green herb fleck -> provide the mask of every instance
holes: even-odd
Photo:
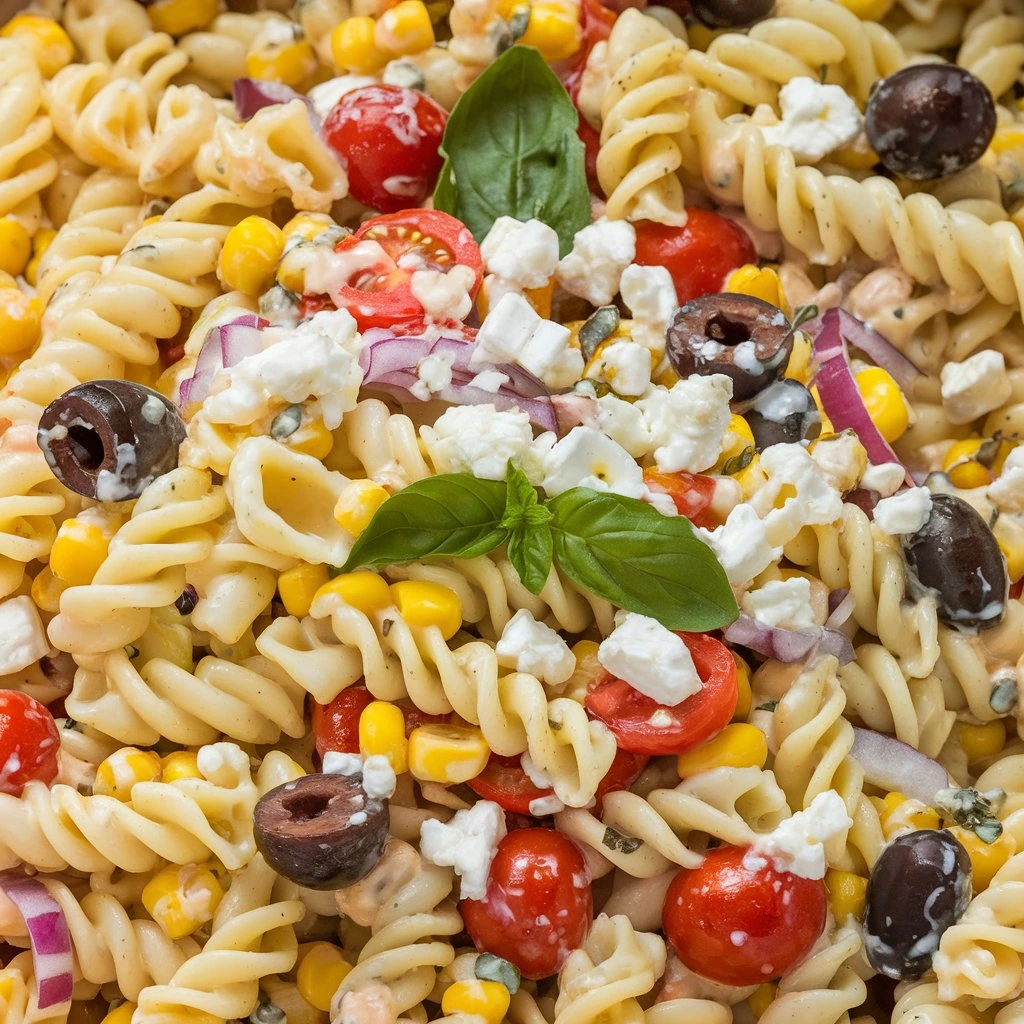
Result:
[[[748,467],[752,462],[756,452],[754,446],[748,446],[738,455],[726,460],[721,469],[722,475],[732,475],[740,472]]]
[[[963,827],[972,830],[986,845],[996,841],[1002,833],[1003,828],[996,816],[1006,797],[1006,792],[1001,789],[994,789],[981,793],[972,788],[956,788],[950,787],[938,791],[935,796],[934,806],[946,817]]]
[[[810,304],[799,307],[795,310],[791,325],[794,329],[809,321],[814,319],[820,314],[817,305]]]
[[[618,308],[612,304],[600,307],[584,322],[579,331],[579,340],[584,359],[588,361],[593,357],[601,343],[611,336],[618,327],[620,322],[620,316]]]
[[[626,835],[609,826],[605,828],[601,843],[610,850],[620,852],[627,855],[636,852],[643,844],[643,840]]]
[[[498,956],[488,953],[478,955],[475,965],[474,972],[477,979],[482,980],[496,981],[504,985],[511,994],[515,994],[520,987],[521,977],[519,970],[510,962]]]
[[[270,433],[273,438],[280,441],[285,439],[291,435],[299,428],[302,418],[302,407],[298,405],[291,405],[274,417],[270,429]]]

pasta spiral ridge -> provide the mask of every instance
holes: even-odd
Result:
[[[327,463],[351,475],[369,479],[394,492],[431,474],[431,467],[420,450],[415,425],[404,414],[392,414],[384,403],[376,399],[364,399],[351,411],[346,413],[336,434],[337,440]]]
[[[982,81],[997,100],[1012,90],[1015,83],[1019,82],[1024,71],[1024,14],[1019,8],[1002,0],[986,0],[969,13],[962,29],[962,41],[956,59],[958,64],[965,68]]]
[[[897,1000],[891,1019],[891,1024],[976,1024],[984,1019],[980,1012],[974,1011],[965,1003],[956,1004],[943,1001],[938,994],[938,984],[933,980],[924,980],[901,986],[897,992]]]

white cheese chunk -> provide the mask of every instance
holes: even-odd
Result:
[[[370,85],[377,84],[377,80],[371,76],[352,74],[346,74],[325,81],[313,87],[308,91],[307,95],[312,104],[317,115],[324,120],[343,96],[352,91]]]
[[[365,758],[362,766],[363,788],[367,796],[377,798],[389,798],[394,795],[397,783],[396,774],[388,758],[383,755],[370,755]]]
[[[604,380],[616,393],[627,396],[638,397],[644,394],[650,386],[650,378],[652,367],[650,351],[644,346],[631,341],[616,341],[603,347],[589,375]]]
[[[520,609],[507,623],[496,646],[496,654],[501,665],[520,672],[532,674],[545,683],[557,685],[568,680],[575,670],[575,658],[565,640],[553,629],[543,622],[538,622],[528,610]]]
[[[642,470],[631,455],[609,437],[590,427],[578,426],[556,443],[545,456],[543,462],[544,475],[541,486],[552,497],[574,487],[587,487],[641,499],[647,492]]]
[[[634,261],[636,233],[632,224],[622,220],[610,221],[603,217],[576,233],[572,250],[558,263],[557,276],[564,289],[596,306],[609,304],[618,292],[623,271]]]
[[[482,800],[467,809],[459,810],[447,824],[432,818],[422,822],[420,837],[420,851],[424,858],[435,865],[452,867],[460,878],[461,898],[480,900],[486,896],[489,871],[499,843],[506,834],[505,816],[500,806],[494,802]]]
[[[944,410],[949,421],[954,424],[968,423],[1006,403],[1011,398],[1012,386],[1007,372],[1003,353],[992,350],[982,350],[962,362],[948,362],[941,369],[941,396]]]
[[[843,505],[841,495],[829,483],[820,469],[800,444],[776,444],[764,449],[760,457],[760,465],[767,477],[767,482],[759,488],[749,502],[765,521],[767,542],[777,546],[787,544],[806,525],[825,525],[835,522],[841,514]]]
[[[463,320],[471,312],[473,301],[470,293],[476,280],[473,269],[457,264],[446,271],[426,269],[416,270],[410,276],[409,286],[412,294],[422,306],[428,318],[436,320]]]
[[[24,595],[6,600],[0,603],[0,669],[0,675],[7,675],[27,668],[49,653],[50,648],[42,622],[35,604],[29,596]]]
[[[781,559],[783,547],[770,545],[766,538],[766,525],[749,504],[738,504],[730,511],[724,524],[712,531],[701,529],[697,530],[715,553],[731,584],[736,590],[744,590],[765,568]]]
[[[539,220],[533,219],[524,222],[508,216],[499,216],[479,247],[488,272],[495,275],[507,285],[520,290],[543,287],[556,271],[559,258],[559,242],[557,233],[551,227]]]
[[[452,381],[452,364],[454,360],[454,353],[440,353],[427,356],[417,366],[417,382],[410,388],[410,392],[416,397],[423,401],[429,400],[432,395],[449,387]]]
[[[810,581],[802,576],[784,580],[773,580],[744,595],[742,601],[743,610],[760,622],[768,626],[795,630],[816,625],[810,603]]]
[[[986,489],[990,501],[1002,512],[1015,513],[1024,513],[1024,447],[1018,446],[1007,455],[1000,475]]]
[[[929,518],[931,507],[931,495],[926,487],[913,487],[879,501],[875,506],[873,516],[874,522],[884,533],[894,536],[915,533],[923,527]]]
[[[780,89],[779,99],[782,115],[780,124],[761,128],[767,146],[780,146],[791,151],[798,161],[816,163],[834,150],[853,140],[861,131],[862,117],[854,99],[840,86],[820,83],[809,77],[795,77]]]
[[[888,497],[896,493],[903,484],[906,478],[906,471],[900,463],[884,463],[879,465],[869,465],[862,475],[859,485],[864,489],[876,492],[882,497]]]
[[[335,774],[350,776],[362,773],[363,769],[363,760],[360,754],[342,752],[330,750],[324,753],[322,764],[322,771],[326,774]]]

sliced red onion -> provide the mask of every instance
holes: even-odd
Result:
[[[851,754],[863,768],[866,781],[886,791],[897,791],[933,807],[936,793],[951,784],[945,768],[913,747],[893,737],[868,729],[854,726],[854,741]]]
[[[856,602],[853,594],[847,588],[840,588],[831,592],[828,599],[829,609],[829,614],[825,624],[827,628],[836,629],[845,623],[853,612]]]
[[[315,128],[318,132],[322,126],[321,121],[308,97],[281,83],[248,78],[239,78],[233,82],[233,100],[239,116],[242,120],[247,120],[264,107],[287,103],[298,98],[305,104]]]
[[[64,913],[60,905],[43,884],[37,879],[10,875],[0,875],[0,888],[24,919],[32,951],[39,1009],[52,1011],[47,1016],[61,1016],[71,1004],[73,988],[73,958],[70,934]]]
[[[767,625],[744,613],[740,613],[739,617],[724,631],[724,638],[731,643],[741,645],[762,655],[786,663],[804,662],[814,653],[835,656],[842,665],[855,660],[855,653],[851,642],[845,635],[829,627],[818,627],[796,630]]]
[[[260,331],[268,325],[268,321],[253,313],[237,317],[225,324],[211,328],[203,342],[192,376],[182,381],[179,387],[178,404],[181,409],[191,402],[202,402],[206,396],[215,373],[220,369],[232,366],[261,349]]]

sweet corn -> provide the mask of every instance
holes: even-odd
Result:
[[[57,232],[51,228],[39,228],[32,239],[32,255],[24,270],[24,276],[27,282],[34,287],[38,286],[40,262],[56,236]]]
[[[721,473],[727,462],[737,459],[745,452],[750,450],[752,455],[755,442],[751,428],[745,419],[737,414],[733,414],[726,432],[721,453],[713,471]]]
[[[1015,851],[1016,843],[1009,833],[1004,831],[996,841],[989,844],[980,839],[972,830],[957,825],[948,830],[964,847],[970,859],[972,868],[972,885],[975,894],[985,890],[991,882],[993,877]]]
[[[509,1008],[511,996],[507,987],[499,982],[473,979],[454,983],[443,993],[441,1005],[443,1013],[453,1015],[461,1013],[483,1017],[487,1024],[501,1024]]]
[[[9,355],[22,352],[35,345],[40,336],[41,305],[37,299],[31,298],[16,288],[0,288],[0,355]]]
[[[750,669],[745,660],[734,652],[733,657],[737,667],[737,674],[738,696],[736,708],[733,717],[733,722],[745,722],[750,713],[752,702],[752,692],[750,678]]]
[[[305,211],[301,211],[291,218],[282,229],[286,239],[290,239],[295,235],[306,241],[312,241],[325,231],[335,226],[334,222],[328,215]]]
[[[677,763],[678,772],[681,778],[717,767],[731,767],[735,768],[752,767],[764,768],[768,755],[767,739],[762,731],[754,726],[744,723],[732,723],[716,736],[698,747],[679,755]]]
[[[986,758],[993,757],[1001,751],[1006,741],[1006,730],[1002,719],[979,725],[963,722],[958,723],[956,729],[957,739],[967,758],[970,765]]]
[[[821,421],[821,436],[834,435],[835,431],[830,419],[825,411],[817,386],[811,386],[810,391],[818,410]]]
[[[325,425],[322,419],[317,418],[303,421],[300,426],[282,441],[288,447],[321,460],[329,454],[334,445],[334,437]]]
[[[886,838],[890,839],[901,832],[926,829],[938,829],[942,823],[938,812],[918,800],[910,798],[897,791],[891,791],[884,797],[879,812],[880,822]]]
[[[856,171],[869,171],[879,163],[878,153],[869,144],[865,133],[860,133],[853,141],[832,152],[829,159],[848,169]]]
[[[993,471],[975,458],[986,441],[981,438],[970,438],[954,442],[948,451],[943,461],[943,469],[957,488],[969,489],[987,485],[993,480]]]
[[[211,22],[218,12],[218,0],[158,0],[147,8],[151,23],[155,31],[168,33],[173,36],[179,36],[191,31],[205,27]]]
[[[887,442],[895,442],[905,431],[909,423],[909,407],[898,385],[888,372],[879,367],[868,367],[858,372],[855,377],[858,390],[872,421]]]
[[[567,59],[578,52],[582,44],[582,34],[577,10],[569,5],[555,0],[534,0],[530,7],[528,26],[519,41],[524,45],[535,47],[547,61],[552,62]]]
[[[0,31],[0,37],[15,39],[30,50],[40,71],[45,78],[50,78],[74,59],[74,45],[64,29],[54,19],[32,14],[19,14],[6,23]]]
[[[224,895],[224,891],[216,877],[208,866],[195,864],[170,865],[155,874],[142,891],[142,903],[153,919],[173,941],[193,934],[198,928],[212,919]]]
[[[887,14],[896,0],[838,0],[841,4],[863,21],[875,22],[880,21]]]
[[[313,79],[317,70],[317,57],[312,45],[298,32],[292,41],[264,45],[256,44],[246,57],[246,71],[249,76],[262,80],[279,82],[300,90]]]
[[[129,1002],[123,1002],[117,1007],[109,1012],[102,1020],[102,1024],[131,1024],[132,1016],[136,1008],[136,1004]]]
[[[767,481],[767,477],[760,465],[759,455],[755,454],[751,462],[742,470],[733,477],[740,485],[744,500],[749,499],[753,493]]]
[[[269,287],[284,250],[285,236],[281,229],[267,219],[253,215],[243,219],[230,230],[225,240],[218,262],[218,275],[226,288],[243,292],[248,295],[258,296]]]
[[[793,348],[784,374],[786,378],[796,380],[806,385],[810,382],[812,375],[810,365],[812,349],[811,341],[805,333],[798,330],[794,334]]]
[[[312,943],[300,948],[300,960],[296,975],[296,986],[301,996],[315,1009],[325,1012],[330,1011],[332,997],[353,968],[344,958],[340,949],[331,943],[321,941]]]
[[[1024,128],[1017,126],[1010,126],[1001,129],[994,134],[990,146],[990,151],[996,154],[1017,151],[1024,151]]]
[[[112,797],[122,802],[130,801],[133,787],[140,782],[160,781],[162,768],[158,755],[151,751],[145,751],[132,747],[125,747],[116,751],[99,764],[97,769],[93,789],[94,795],[103,795]]]
[[[1016,521],[1016,517],[1000,516],[996,521],[993,527],[993,533],[1006,560],[1008,573],[1011,583],[1015,583],[1024,576],[1024,526]]]
[[[13,276],[20,275],[25,269],[32,252],[32,242],[29,233],[21,223],[11,217],[0,218],[0,269]]]
[[[82,586],[90,584],[107,555],[111,537],[97,524],[71,518],[62,523],[59,529],[50,554],[50,569],[56,577],[69,586]]]
[[[387,583],[381,576],[369,571],[362,570],[354,572],[338,575],[319,588],[314,596],[314,602],[323,596],[332,595],[338,596],[347,604],[368,615],[387,607],[392,603],[392,595]]]
[[[337,501],[334,510],[334,518],[340,526],[355,537],[359,536],[366,528],[378,510],[390,496],[383,487],[371,480],[357,480],[351,482],[345,487]]]
[[[61,594],[67,589],[67,585],[55,577],[47,565],[40,572],[33,580],[30,590],[31,596],[33,601],[40,610],[56,614],[59,610],[59,602]]]
[[[775,998],[777,990],[777,983],[768,982],[758,986],[748,999],[748,1005],[756,1018],[760,1018],[767,1010]]]
[[[185,779],[199,779],[203,777],[198,766],[197,753],[190,751],[175,751],[161,759],[161,781],[168,783]]]
[[[278,593],[287,613],[300,618],[308,615],[313,601],[318,592],[329,580],[327,569],[324,565],[314,565],[303,563],[281,573],[278,578]]]
[[[772,267],[761,268],[752,264],[747,264],[732,272],[726,282],[725,291],[742,294],[760,299],[788,313],[788,309],[778,274]]]
[[[344,20],[333,29],[330,38],[330,50],[333,61],[339,70],[368,75],[376,74],[388,61],[388,55],[375,46],[375,31],[376,25],[373,18],[368,16],[354,16]]]
[[[401,774],[408,770],[408,743],[405,733],[405,722],[402,710],[396,705],[381,701],[374,701],[362,711],[359,721],[359,738],[360,752],[365,758],[374,755],[382,755],[387,757],[396,775]]]
[[[412,628],[438,627],[446,641],[452,638],[462,625],[462,610],[460,598],[453,590],[442,585],[429,582],[409,580],[396,583],[390,587],[392,599],[404,621]]]
[[[395,6],[383,12],[377,20],[374,33],[374,45],[381,51],[394,57],[417,54],[432,47],[435,41],[434,29],[426,5],[420,0],[403,0]]]
[[[859,920],[863,914],[867,890],[867,879],[852,873],[829,868],[826,874],[825,881],[830,909],[837,923],[842,924],[849,917]]]
[[[411,732],[408,742],[409,770],[416,779],[450,785],[464,783],[480,774],[484,770],[490,754],[490,750],[479,728],[468,726],[431,724],[418,727]]]

